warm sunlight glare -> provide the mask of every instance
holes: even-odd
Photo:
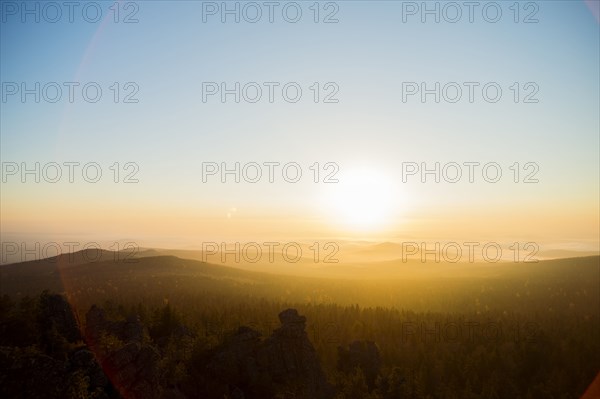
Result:
[[[326,198],[328,212],[332,215],[336,223],[342,224],[348,228],[363,230],[370,230],[379,228],[389,222],[396,210],[398,203],[398,198],[393,180],[380,171],[372,169],[361,168],[348,171],[339,175],[339,182],[330,186]]]

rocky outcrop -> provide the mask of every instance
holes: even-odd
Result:
[[[265,342],[258,361],[270,374],[274,382],[286,386],[297,386],[297,393],[304,398],[327,398],[330,393],[330,387],[321,368],[315,349],[309,340],[305,330],[306,318],[299,315],[296,309],[287,309],[279,314],[281,325]]]
[[[40,298],[40,310],[39,321],[42,332],[46,332],[53,330],[69,342],[75,342],[81,339],[79,327],[73,311],[70,305],[64,296],[56,294],[51,294],[43,293]]]
[[[288,309],[278,314],[281,325],[271,336],[262,341],[260,333],[248,327],[241,327],[222,345],[217,350],[207,366],[209,372],[229,387],[228,396],[249,399],[280,396],[311,399],[325,399],[333,397],[333,390],[327,381],[321,367],[315,350],[308,338],[305,328],[307,318],[299,315],[296,309]]]
[[[159,382],[158,363],[160,359],[160,355],[154,347],[146,343],[144,338],[148,333],[138,317],[130,317],[123,321],[113,321],[107,320],[104,310],[93,305],[86,315],[86,338],[87,342],[101,362],[102,368],[114,386],[125,399],[136,399],[141,398],[148,399],[159,398],[161,394]]]
[[[86,315],[86,328],[85,333],[88,344],[96,347],[104,335],[108,334],[117,338],[126,344],[131,342],[141,344],[147,334],[147,330],[141,322],[138,316],[132,316],[124,321],[108,321],[103,310],[95,305],[93,305]]]
[[[318,360],[317,354],[306,333],[306,318],[292,308],[279,313],[280,326],[266,338],[250,327],[240,327],[215,347],[210,346],[182,324],[169,308],[164,308],[148,329],[137,316],[118,320],[110,319],[103,309],[93,305],[86,315],[85,343],[78,342],[81,337],[76,319],[65,297],[44,293],[40,299],[40,313],[32,316],[33,324],[40,328],[41,345],[21,348],[0,347],[0,397],[115,399],[183,399],[187,398],[220,399],[263,399],[267,398],[332,399],[335,390],[328,382]]]
[[[115,395],[109,396],[106,392],[112,392],[112,388],[102,369],[96,360],[92,352],[84,348],[75,349],[64,361],[51,357],[32,348],[16,348],[0,347],[0,397],[7,398],[19,398],[60,399],[80,397],[99,399],[115,398]]]
[[[348,373],[352,373],[358,368],[362,370],[368,387],[371,391],[375,387],[375,383],[381,367],[381,360],[378,348],[373,341],[354,341],[346,348],[342,347],[338,347],[338,369],[343,372]]]
[[[151,345],[141,345],[137,343],[131,342],[112,353],[102,361],[105,372],[109,375],[113,384],[125,399],[142,398],[146,398],[151,399],[160,397],[160,387],[158,383],[158,371],[157,364],[160,359],[159,353]]]
[[[242,385],[253,385],[257,383],[259,378],[259,373],[257,359],[261,343],[261,333],[248,327],[242,326],[230,337],[226,339],[225,343],[219,348],[207,367],[211,374],[220,375],[227,375],[230,383]]]
[[[74,352],[70,359],[70,362],[73,369],[85,370],[89,378],[89,387],[91,391],[95,391],[97,389],[104,389],[109,383],[109,382],[104,372],[92,352],[84,348]]]

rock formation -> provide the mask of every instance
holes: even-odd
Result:
[[[338,347],[338,369],[343,372],[350,373],[359,368],[363,371],[368,388],[371,390],[375,387],[375,383],[381,367],[381,360],[378,348],[373,341],[355,341],[349,344],[347,349],[343,347]]]
[[[69,342],[75,342],[81,339],[79,327],[73,311],[70,305],[64,296],[56,294],[50,294],[44,293],[40,298],[40,308],[39,323],[43,331],[49,331],[54,329],[56,333],[65,338]]]
[[[183,399],[187,398],[220,399],[284,399],[332,399],[335,390],[328,382],[319,362],[317,354],[306,333],[306,318],[293,309],[284,310],[279,314],[280,326],[266,338],[250,327],[240,327],[216,346],[209,346],[179,321],[170,308],[166,308],[153,324],[145,326],[137,316],[119,320],[111,320],[102,309],[94,305],[86,314],[85,339],[83,343],[77,320],[67,300],[62,296],[45,293],[40,298],[39,312],[32,319],[39,331],[41,345],[29,347],[0,347],[0,397],[112,399]],[[376,364],[368,346],[353,352],[362,353],[358,362],[362,365]]]
[[[123,321],[107,321],[104,311],[96,306],[92,306],[86,316],[86,336],[87,342],[101,362],[102,368],[121,395],[126,399],[149,398],[147,399],[159,398],[161,393],[158,377],[158,364],[160,356],[157,350],[152,346],[144,342],[144,338],[147,334],[146,329],[141,322],[138,317],[131,317]],[[112,348],[108,342],[114,338],[119,340]]]
[[[296,309],[288,309],[278,314],[281,325],[271,336],[262,341],[260,333],[248,327],[240,327],[235,334],[223,343],[217,350],[207,366],[208,371],[230,387],[228,396],[249,399],[269,397],[292,397],[302,399],[324,399],[333,397],[333,390],[327,381],[319,363],[316,352],[309,340],[305,330],[306,317],[299,315]]]

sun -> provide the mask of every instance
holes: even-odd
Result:
[[[341,224],[347,228],[362,230],[368,230],[380,228],[390,223],[398,205],[398,199],[397,186],[394,181],[379,170],[367,168],[361,168],[344,171],[339,173],[339,182],[330,185],[327,189],[325,200],[327,212],[331,215],[337,224]]]

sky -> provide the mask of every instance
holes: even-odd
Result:
[[[600,31],[598,1],[481,2],[471,11],[462,3],[384,1],[274,2],[271,22],[265,2],[140,1],[76,2],[71,18],[62,2],[2,2],[0,36],[2,190],[0,208],[2,240],[132,239],[153,246],[193,247],[203,240],[235,240],[335,238],[353,240],[396,241],[405,239],[535,241],[551,247],[599,248]],[[230,174],[221,182],[221,167],[232,169],[240,163],[240,183]],[[440,183],[430,173],[422,183],[422,167],[432,169],[439,163]],[[103,174],[97,182],[87,182],[80,169],[92,163],[85,176],[92,181],[98,168]],[[21,176],[23,166],[33,170],[40,163],[39,184],[34,173]],[[71,183],[64,162],[78,162]],[[265,162],[278,162],[271,183]],[[439,23],[422,9],[439,10]],[[61,178],[52,182],[56,164],[61,165]],[[461,167],[461,180],[452,183],[457,164]],[[258,163],[263,178],[252,184]],[[473,183],[466,177],[471,161],[474,168]],[[239,22],[223,9],[239,10]],[[297,170],[303,173],[298,182],[289,182]],[[240,83],[239,102],[235,102],[236,81]],[[222,82],[230,92],[221,98]],[[463,95],[454,103],[458,86]],[[258,86],[263,95],[254,102]],[[103,92],[93,103],[98,86]],[[493,184],[497,169],[503,175]],[[303,93],[294,103],[298,86]],[[435,102],[436,81],[440,102]]]

